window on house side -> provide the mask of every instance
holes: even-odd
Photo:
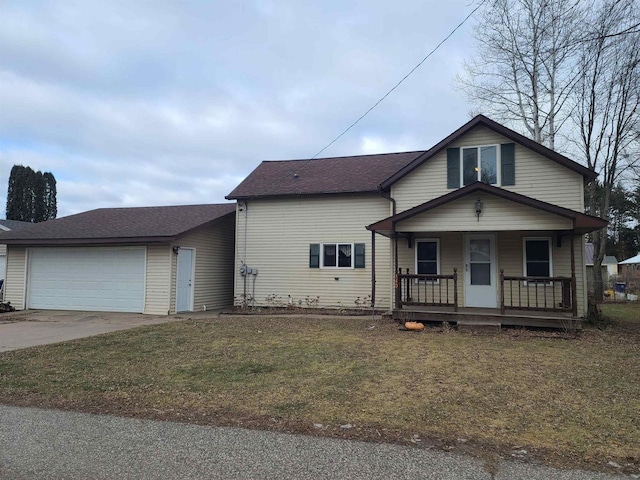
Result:
[[[322,264],[323,268],[353,268],[353,258],[352,251],[353,244],[339,244],[335,243],[331,244],[322,244]]]
[[[494,145],[492,146],[474,147],[461,149],[462,177],[462,184],[466,186],[476,181],[480,181],[494,185],[498,184],[498,147]]]
[[[524,238],[524,274],[528,277],[549,277],[553,276],[551,248],[551,239],[547,238]]]

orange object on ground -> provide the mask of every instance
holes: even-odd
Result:
[[[409,330],[422,330],[425,328],[423,323],[418,322],[406,322],[404,326]]]

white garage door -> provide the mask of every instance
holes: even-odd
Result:
[[[142,313],[144,306],[145,274],[145,263],[146,251],[145,247],[75,247],[71,248],[33,248],[28,251],[29,264],[28,271],[28,308],[94,311],[136,312]]]

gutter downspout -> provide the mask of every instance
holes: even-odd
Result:
[[[379,191],[381,196],[391,202],[392,208],[392,216],[396,216],[396,203],[395,198],[391,197],[390,193],[386,192],[379,186]],[[375,305],[375,285],[376,281],[375,276],[375,264],[372,267],[372,292],[371,296],[372,300],[372,309]],[[393,275],[394,277],[397,270],[398,260],[397,237],[394,242],[394,264]],[[373,239],[376,232],[372,230],[372,245],[374,241]],[[372,258],[372,263],[374,262],[375,257]]]
[[[243,245],[243,254],[241,262],[241,270],[243,266],[246,269],[247,233],[248,211],[248,204],[247,200],[244,200],[244,222]],[[248,305],[247,298],[247,284],[246,271],[243,277],[243,297],[242,306],[245,307]]]

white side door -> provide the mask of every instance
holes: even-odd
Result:
[[[176,280],[176,312],[184,312],[193,311],[193,287],[194,265],[194,249],[181,247],[178,252]]]
[[[471,234],[466,236],[465,243],[465,307],[474,307],[497,308],[497,286],[495,242],[495,235],[491,234]]]

